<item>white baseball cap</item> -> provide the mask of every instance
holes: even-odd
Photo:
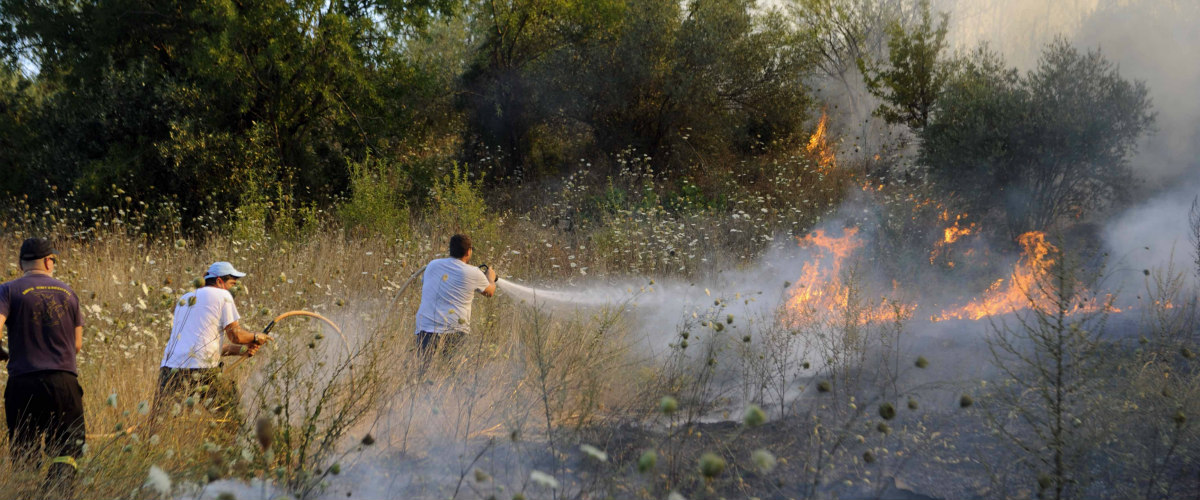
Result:
[[[236,278],[241,278],[247,275],[243,272],[237,271],[231,263],[224,261],[220,261],[214,263],[209,267],[205,276],[205,279],[227,276],[232,276]]]

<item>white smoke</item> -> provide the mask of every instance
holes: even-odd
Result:
[[[1139,293],[1145,290],[1146,271],[1180,273],[1189,284],[1200,285],[1194,272],[1195,248],[1190,235],[1189,214],[1194,201],[1200,193],[1200,179],[1193,179],[1125,212],[1113,220],[1105,229],[1104,238],[1114,264],[1113,277],[1127,293]]]

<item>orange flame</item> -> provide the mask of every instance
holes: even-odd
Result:
[[[949,251],[947,247],[960,239],[973,233],[975,228],[975,223],[971,223],[965,227],[959,225],[968,214],[958,214],[954,216],[952,224],[943,230],[943,239],[935,243],[933,249],[930,254],[929,261],[931,265],[934,264],[939,256],[948,254]],[[939,222],[950,222],[951,217],[948,210],[943,209],[938,218]],[[950,267],[954,267],[955,263],[950,259],[945,263]]]
[[[828,117],[827,113],[823,110],[816,129],[810,138],[806,147],[806,151],[817,159],[819,165],[825,172],[836,168],[836,158],[833,150],[828,143],[827,135]]]
[[[789,315],[787,319],[793,327],[818,319],[843,317],[861,324],[887,322],[896,319],[896,313],[906,316],[916,310],[916,304],[889,302],[886,298],[869,304],[852,297],[853,287],[843,281],[845,264],[863,245],[856,228],[847,228],[840,237],[831,236],[821,229],[797,240],[800,246],[809,249],[811,257],[803,266],[799,278],[788,288],[785,308]],[[931,321],[958,319],[976,320],[1026,309],[1032,304],[1052,307],[1053,299],[1042,286],[1056,260],[1058,249],[1046,240],[1044,233],[1035,231],[1023,234],[1017,239],[1023,252],[1009,277],[996,280],[979,297],[962,306],[949,308],[930,317]],[[1071,308],[1071,314],[1103,309],[1107,312],[1122,312],[1113,306],[1110,297],[1106,300],[1079,299]],[[947,232],[943,243],[951,243],[957,238],[972,232],[973,225],[960,232]],[[973,250],[968,250],[963,256],[974,255]],[[899,289],[899,283],[893,283],[894,289]],[[1089,295],[1084,290],[1080,297]]]
[[[1017,240],[1023,249],[1023,254],[1007,282],[1007,287],[1004,279],[997,280],[984,293],[982,298],[977,299],[958,309],[946,311],[933,319],[940,321],[948,319],[969,319],[976,320],[997,314],[1002,314],[1025,308],[1031,301],[1038,301],[1040,297],[1035,296],[1037,280],[1046,274],[1055,261],[1051,256],[1058,249],[1046,241],[1044,233],[1035,231],[1022,234]]]
[[[789,289],[785,308],[791,314],[792,324],[802,323],[801,318],[810,318],[816,314],[842,315],[852,312],[861,314],[856,320],[861,324],[893,320],[896,312],[886,299],[882,299],[878,305],[865,307],[866,311],[851,311],[851,287],[841,281],[844,264],[864,243],[857,235],[859,228],[847,228],[841,237],[828,236],[824,230],[819,229],[802,238],[798,238],[800,246],[810,249],[812,258],[803,265],[800,277]],[[905,314],[910,313],[916,306],[900,304],[900,310]]]
[[[986,290],[981,298],[974,300],[962,307],[945,311],[941,315],[930,318],[935,321],[951,319],[965,319],[978,320],[990,316],[1023,310],[1035,304],[1051,307],[1052,300],[1038,283],[1047,276],[1055,262],[1054,256],[1058,251],[1057,247],[1045,240],[1045,233],[1037,231],[1025,233],[1018,237],[1018,242],[1023,249],[1023,254],[1007,281],[1003,279],[997,280]],[[1094,311],[1102,307],[1108,312],[1120,312],[1121,310],[1111,305],[1111,300],[1106,300],[1101,304],[1088,304],[1077,300],[1072,309],[1072,313]]]

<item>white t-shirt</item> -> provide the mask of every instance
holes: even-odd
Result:
[[[484,290],[491,285],[482,270],[455,258],[443,258],[431,261],[427,266],[423,276],[422,299],[416,317],[416,332],[446,333],[451,332],[469,332],[472,302],[475,292]]]
[[[225,327],[240,319],[232,296],[228,291],[214,287],[206,286],[186,294],[178,300],[174,311],[172,332],[164,351],[164,356],[161,366],[171,368],[214,368],[219,366],[221,339]]]

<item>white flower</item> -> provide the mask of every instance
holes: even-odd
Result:
[[[684,496],[675,491],[671,491],[667,496],[667,500],[688,500]]]
[[[555,478],[550,475],[540,471],[535,470],[530,473],[530,480],[536,484],[549,489],[559,489],[559,483]]]
[[[172,489],[171,480],[168,474],[162,469],[156,465],[152,465],[149,470],[147,479],[145,484],[151,487],[164,496],[169,495]]]
[[[602,462],[606,462],[608,458],[607,454],[603,451],[596,447],[588,444],[584,444],[579,447],[583,452],[595,459]]]

